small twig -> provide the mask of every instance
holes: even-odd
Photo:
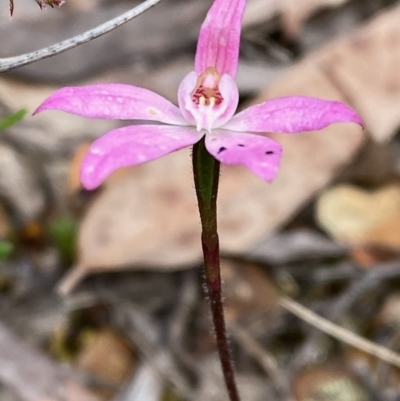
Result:
[[[398,261],[377,264],[372,270],[365,273],[360,277],[354,278],[351,283],[332,305],[328,308],[324,314],[328,321],[334,322],[340,317],[347,313],[360,298],[368,291],[377,287],[381,282],[400,275],[400,265]],[[309,362],[310,355],[313,355],[314,351],[320,342],[322,333],[317,330],[313,330],[309,335],[307,340],[293,360],[293,365],[299,367]],[[356,269],[355,265],[352,266]]]
[[[186,352],[184,348],[184,340],[188,323],[199,300],[199,292],[197,286],[198,274],[191,271],[183,273],[183,280],[182,287],[177,297],[176,307],[172,315],[170,324],[168,330],[168,342],[172,351],[189,372],[197,372],[198,364],[195,359]]]
[[[0,73],[44,59],[48,58],[66,51],[99,37],[115,29],[129,21],[135,18],[160,2],[162,0],[146,0],[146,1],[127,12],[90,30],[71,38],[61,42],[39,50],[14,57],[4,58],[0,59]]]
[[[291,388],[289,380],[282,370],[281,370],[273,356],[266,350],[243,328],[236,324],[229,324],[229,331],[232,335],[242,346],[258,363],[263,370],[267,373],[271,380],[279,397],[280,400],[286,400],[291,401]]]
[[[319,316],[313,312],[290,298],[282,297],[280,301],[281,306],[303,320],[329,335],[343,342],[389,363],[398,367],[400,367],[400,355],[385,347],[376,344],[361,337]]]
[[[14,390],[20,399],[24,401],[36,401],[40,400],[57,401],[98,401],[99,399],[73,379],[71,373],[62,366],[53,361],[40,352],[18,338],[0,322],[0,382],[4,385]]]
[[[102,293],[102,299],[107,302],[114,311],[114,324],[119,327],[140,352],[146,363],[150,366],[158,373],[160,378],[169,382],[179,395],[188,400],[194,400],[195,398],[192,390],[176,366],[174,359],[169,351],[160,346],[160,330],[156,322],[144,313],[138,306],[131,302],[121,299],[116,295],[107,291]]]
[[[150,401],[162,399],[163,387],[163,383],[158,374],[153,367],[146,363],[142,363],[135,371],[134,375],[124,390],[117,395],[112,401]]]
[[[328,313],[329,320],[334,320],[346,313],[354,304],[358,300],[368,291],[378,286],[382,281],[399,277],[400,273],[400,264],[398,260],[391,262],[376,264],[371,271],[367,272],[364,276],[354,280],[351,284],[341,296]]]
[[[389,382],[389,378],[391,377],[391,367],[386,362],[382,361],[380,361],[376,368],[376,380],[379,385],[383,388],[389,388],[392,383]],[[400,345],[400,333],[396,329],[394,334],[390,341],[389,342],[391,348],[394,349],[399,349]]]
[[[368,368],[365,364],[359,364],[355,363],[350,365],[351,371],[355,376],[358,380],[362,386],[367,392],[370,398],[374,401],[394,401],[390,396],[386,394],[388,387],[386,386],[377,386],[374,379],[371,374]]]

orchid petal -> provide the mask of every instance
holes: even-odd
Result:
[[[129,85],[121,84],[101,84],[78,87],[65,87],[58,90],[45,100],[38,108],[35,113],[37,113],[45,110],[56,109],[91,118],[118,119],[135,119],[157,121],[168,124],[183,125],[187,125],[187,121],[183,118],[178,108],[166,99],[159,95],[146,89]]]
[[[206,148],[216,159],[225,164],[242,164],[262,179],[269,182],[274,179],[279,169],[280,161],[282,150],[281,145],[270,138],[263,136],[244,133],[228,132],[219,130],[213,132],[213,134],[206,136]]]
[[[241,27],[241,23],[246,3],[246,0],[215,0],[210,9],[200,31],[195,59],[195,71],[199,77],[207,68],[215,67],[221,75],[227,74],[234,78],[237,70],[239,51]]]
[[[152,160],[175,151],[192,145],[201,139],[202,135],[198,133],[193,128],[164,126],[156,125],[137,125],[118,128],[109,132],[92,143],[82,165],[81,174],[81,181],[84,187],[90,190],[97,187],[113,172],[119,168],[138,164]]]
[[[237,85],[232,77],[228,75],[223,75],[220,80],[218,88],[223,100],[219,105],[202,105],[196,104],[193,100],[193,92],[196,87],[198,78],[196,73],[193,71],[186,76],[182,81],[178,90],[178,102],[181,113],[187,121],[196,126],[198,131],[204,129],[210,132],[212,128],[217,128],[223,125],[230,120],[236,111],[239,100],[239,95]]]
[[[250,107],[235,115],[223,128],[235,131],[296,133],[304,131],[310,131],[322,129],[333,123],[352,122],[359,124],[364,128],[364,124],[361,118],[356,112],[346,105],[337,101],[329,101],[311,97],[301,96],[292,96],[273,99]]]
[[[178,103],[181,113],[185,119],[193,125],[197,125],[195,119],[193,115],[193,109],[195,108],[195,104],[193,103],[192,94],[197,84],[198,77],[196,73],[193,71],[186,75],[185,77],[181,82],[178,89]]]

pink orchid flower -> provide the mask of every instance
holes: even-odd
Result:
[[[159,125],[133,125],[115,129],[96,140],[91,146],[83,162],[81,173],[82,184],[88,189],[95,189],[116,169],[149,161],[196,143],[205,135],[205,144],[209,153],[222,163],[244,165],[263,180],[272,181],[275,177],[279,167],[282,150],[279,144],[263,134],[267,132],[292,133],[321,129],[333,123],[344,122],[354,122],[363,126],[362,120],[357,113],[342,103],[303,96],[296,96],[273,99],[250,107],[235,115],[239,98],[238,89],[234,79],[237,71],[241,26],[246,0],[215,0],[209,11],[200,31],[195,59],[195,69],[184,78],[178,89],[178,107],[156,93],[143,88],[122,84],[104,84],[62,88],[46,99],[36,112],[52,109],[57,109],[91,118],[120,119],[157,121]]]

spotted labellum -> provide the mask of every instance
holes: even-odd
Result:
[[[303,96],[292,96],[273,99],[247,108],[236,114],[239,98],[235,77],[238,65],[241,26],[246,0],[215,0],[200,30],[194,64],[194,70],[183,79],[178,89],[178,107],[158,94],[143,88],[124,84],[101,84],[76,87],[65,87],[55,92],[38,107],[36,113],[52,109],[56,109],[91,118],[131,120],[145,120],[159,123],[131,125],[115,129],[102,136],[91,145],[82,165],[81,180],[86,189],[95,189],[116,169],[149,161],[196,143],[205,136],[205,146],[211,155],[224,164],[245,166],[263,180],[270,182],[276,177],[279,168],[282,151],[280,144],[270,138],[266,133],[297,133],[322,129],[333,123],[350,122],[363,125],[362,118],[344,103]]]

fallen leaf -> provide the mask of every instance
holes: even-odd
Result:
[[[383,183],[392,180],[398,173],[398,164],[397,166],[398,151],[397,147],[391,142],[379,143],[370,139],[366,144],[366,145],[351,164],[340,177],[342,182],[355,182],[369,188],[377,187]]]
[[[81,165],[90,145],[91,144],[85,143],[77,147],[74,152],[71,160],[69,166],[68,174],[67,179],[67,192],[70,197],[74,196],[78,191],[82,189],[82,185],[80,181],[80,173]]]
[[[132,371],[134,364],[134,360],[132,352],[127,343],[119,334],[112,330],[106,328],[92,334],[88,337],[84,346],[77,358],[76,363],[78,367],[87,371],[96,376],[100,380],[116,389],[124,383]],[[103,396],[107,396],[107,400],[112,394],[112,392],[104,390],[98,392]]]
[[[386,246],[390,248],[400,248],[400,212],[399,215],[394,216],[392,219],[385,221],[369,231],[367,234],[366,242],[374,244],[381,244]]]
[[[352,376],[351,374],[344,369],[343,363],[339,364],[327,364],[318,366],[299,373],[294,380],[294,391],[297,401],[317,401],[327,399],[331,401],[366,401],[371,400],[369,396],[356,380]]]
[[[321,9],[329,7],[338,7],[349,0],[304,0],[300,1],[296,0],[284,0],[282,6],[282,19],[283,27],[288,37],[295,39],[300,35],[303,25],[309,17]]]
[[[10,233],[12,229],[9,216],[8,213],[4,207],[0,204],[0,239],[2,239],[6,238],[9,233]]]
[[[396,6],[378,16],[350,37],[340,41],[327,52],[321,54],[320,62],[327,73],[347,95],[350,102],[364,118],[368,130],[376,141],[388,141],[395,133],[400,124],[400,76],[398,68],[400,64],[400,26],[398,22],[400,18],[400,6]]]
[[[378,318],[378,322],[379,326],[386,326],[400,328],[400,296],[397,294],[392,294],[387,297],[382,307],[379,312]]]
[[[0,141],[0,187],[1,199],[11,212],[14,220],[18,225],[24,224],[39,217],[46,207],[46,200],[40,183],[40,179],[33,162],[28,158],[6,143]]]
[[[281,233],[277,233],[270,237],[268,237],[253,247],[246,256],[253,260],[257,260],[274,265],[281,265],[296,262],[302,260],[343,257],[347,252],[347,248],[334,242],[315,230],[307,229],[294,229]]]
[[[93,204],[85,218],[79,234],[79,264],[89,269],[107,269],[118,266],[131,268],[133,264],[156,270],[163,266],[169,270],[181,269],[199,261],[201,256],[199,239],[200,227],[192,180],[189,151],[186,150],[149,163],[117,171],[107,183],[102,192]]]
[[[355,247],[350,250],[349,256],[351,260],[361,267],[367,268],[372,268],[376,267],[378,263],[390,261],[396,259],[398,256],[398,252],[394,249],[389,249],[385,247],[366,245],[365,246]]]
[[[316,216],[319,225],[334,238],[340,242],[352,245],[370,244],[396,248],[400,247],[400,184],[390,184],[378,190],[368,191],[349,185],[343,185],[327,190],[319,197],[316,207]]]
[[[313,14],[322,8],[331,7],[337,7],[347,2],[349,0],[262,0],[251,0],[248,4],[244,18],[244,26],[247,26],[262,23],[278,15],[282,16],[283,27],[289,37],[294,38],[298,36],[305,21]]]
[[[224,306],[227,324],[240,321],[247,318],[251,315],[255,316],[258,313],[266,314],[278,309],[279,304],[278,293],[273,283],[264,271],[259,267],[248,263],[223,260],[221,266],[221,273],[224,283]]]

